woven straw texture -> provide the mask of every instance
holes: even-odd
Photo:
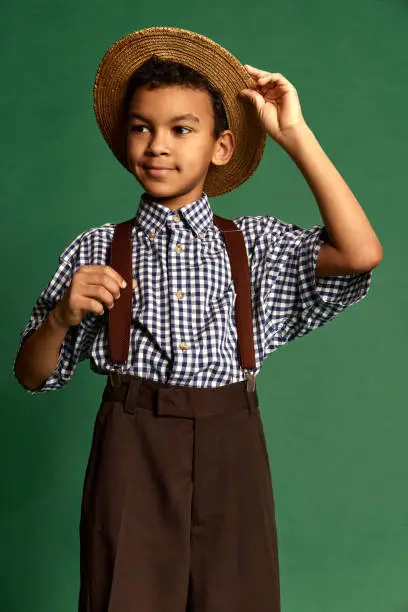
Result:
[[[126,139],[122,113],[124,97],[130,77],[140,66],[154,54],[161,58],[181,62],[205,75],[211,84],[222,92],[229,126],[235,137],[235,149],[230,161],[225,166],[210,166],[203,189],[210,198],[231,191],[250,177],[258,165],[263,154],[266,143],[266,133],[259,122],[255,108],[249,100],[237,97],[242,89],[255,87],[255,82],[236,58],[224,48],[210,39],[200,34],[179,28],[157,26],[136,31],[120,39],[107,50],[98,68],[93,87],[95,116],[103,136],[119,162],[128,170],[126,151]]]

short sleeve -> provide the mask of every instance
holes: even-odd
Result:
[[[335,314],[363,299],[367,295],[371,282],[372,272],[366,272],[336,276],[316,277],[316,270],[317,258],[320,248],[328,239],[326,227],[314,226],[309,230],[301,232],[299,244],[295,249],[295,256],[294,260],[297,264],[299,276],[299,287],[302,309],[307,310],[320,306],[329,310],[333,309]]]
[[[66,384],[73,376],[79,362],[89,358],[91,346],[97,330],[97,313],[88,313],[80,324],[69,329],[61,345],[58,362],[55,370],[37,389],[33,390],[27,388],[17,379],[20,385],[32,395],[60,388]],[[29,319],[20,336],[19,347],[13,363],[13,374],[16,378],[15,367],[17,358],[23,343],[40,326],[57,304],[70,284],[75,271],[80,267],[81,263],[78,256],[80,243],[83,235],[82,233],[67,247],[59,257],[59,264],[54,274],[40,294],[31,311]]]
[[[266,340],[270,350],[303,335],[328,322],[347,308],[363,299],[367,294],[371,283],[372,271],[338,276],[316,277],[316,266],[319,249],[327,240],[327,229],[323,226],[315,225],[310,228],[301,228],[293,224],[280,223],[282,232],[270,245],[270,251],[266,256],[267,290],[265,294],[265,301],[267,317],[266,328]]]

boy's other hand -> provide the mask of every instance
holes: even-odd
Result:
[[[66,290],[63,296],[54,309],[54,314],[55,318],[59,324],[68,328],[80,324],[85,317],[87,312],[94,312],[101,315],[104,314],[104,304],[109,308],[112,308],[116,299],[119,299],[121,289],[123,289],[122,283],[125,282],[121,275],[108,265],[85,265],[80,267],[74,275],[69,286]],[[136,286],[136,280],[133,279],[132,291]]]

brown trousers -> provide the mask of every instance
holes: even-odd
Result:
[[[247,391],[245,381],[211,389],[174,386],[121,374],[122,386],[114,387],[108,379],[96,419],[91,450],[85,477],[80,523],[81,575],[79,612],[280,612],[278,556],[274,504],[269,460],[256,391]]]

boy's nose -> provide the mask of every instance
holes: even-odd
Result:
[[[148,154],[159,155],[164,153],[168,154],[169,148],[166,139],[165,135],[156,135],[150,139],[149,144],[147,151]]]

